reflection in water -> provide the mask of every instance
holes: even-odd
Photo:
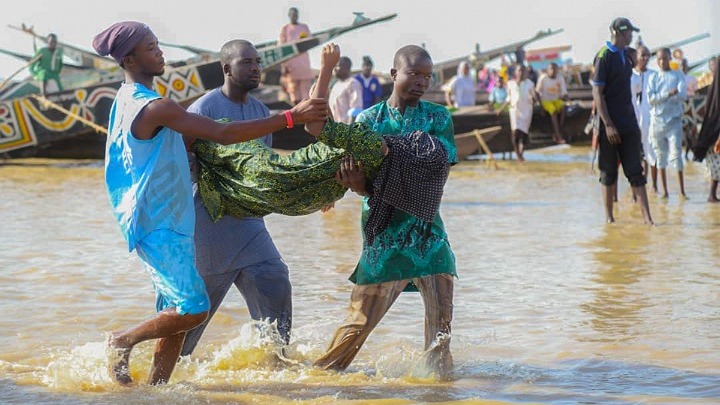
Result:
[[[641,311],[648,305],[648,300],[638,283],[650,271],[647,258],[653,254],[648,235],[654,229],[644,225],[625,225],[611,224],[605,226],[602,236],[590,243],[590,248],[597,263],[592,280],[595,284],[587,288],[595,295],[592,301],[581,305],[582,310],[592,314],[591,327],[601,334],[593,338],[602,341],[625,341],[636,337],[633,329],[636,324],[642,321]]]
[[[0,402],[71,404],[210,404],[247,403],[297,404],[418,403],[542,403],[553,404],[720,403],[720,283],[718,238],[720,227],[720,205],[705,204],[706,184],[700,165],[689,162],[685,178],[690,201],[650,199],[657,227],[645,227],[622,179],[616,225],[604,225],[598,176],[589,174],[589,148],[564,147],[529,153],[526,164],[504,161],[496,172],[480,162],[464,162],[452,168],[441,210],[458,263],[454,308],[452,351],[457,367],[449,380],[412,378],[411,372],[422,354],[423,307],[419,294],[403,294],[381,322],[346,373],[324,372],[310,368],[346,315],[351,284],[348,280],[360,254],[359,197],[350,194],[328,213],[297,217],[267,216],[268,228],[289,267],[293,290],[293,335],[287,352],[291,365],[277,363],[275,352],[257,343],[242,297],[234,290],[216,315],[192,358],[182,359],[169,386],[120,388],[111,383],[105,370],[104,333],[128,325],[154,312],[153,292],[136,256],[129,254],[107,205],[101,164],[36,163],[0,166],[0,209],[4,215],[0,238],[0,308],[6,316],[0,317]],[[131,361],[131,371],[142,381],[152,360],[153,342],[138,348]]]

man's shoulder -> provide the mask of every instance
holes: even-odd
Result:
[[[210,105],[215,104],[217,95],[216,93],[216,89],[210,91],[203,95],[188,106],[187,111],[199,114]]]
[[[373,121],[379,116],[385,105],[387,101],[382,101],[362,111],[358,116],[356,120],[364,122]]]
[[[265,111],[269,111],[269,109],[266,104],[250,94],[248,94],[248,103],[260,109]]]
[[[605,61],[610,60],[614,57],[616,53],[611,50],[608,46],[607,44],[601,47],[596,54],[594,58],[594,64],[595,64],[600,61]]]
[[[447,107],[443,105],[433,102],[425,100],[420,100],[419,105],[422,109],[424,109],[428,111],[434,115],[446,115],[450,118],[450,113]]]
[[[363,86],[359,81],[354,78],[351,78],[350,83],[350,88],[351,86],[354,90],[362,92],[363,90]]]

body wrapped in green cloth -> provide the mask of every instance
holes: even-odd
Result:
[[[318,137],[318,142],[284,155],[278,153],[259,140],[254,140],[226,146],[210,141],[198,139],[192,144],[198,165],[198,186],[202,201],[212,219],[217,222],[224,214],[240,218],[247,217],[260,217],[272,213],[294,216],[310,214],[343,197],[347,190],[334,179],[344,156],[349,155],[357,161],[362,162],[365,176],[371,179],[377,175],[383,158],[381,135],[370,130],[367,125],[358,123],[349,125],[329,120]]]

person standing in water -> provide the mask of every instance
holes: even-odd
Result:
[[[355,190],[360,194],[370,194],[364,199],[362,209],[363,249],[360,259],[350,279],[354,284],[350,299],[351,303],[347,320],[337,330],[325,353],[313,363],[316,367],[342,371],[349,366],[370,334],[403,291],[419,291],[423,298],[425,309],[425,362],[428,367],[441,374],[449,373],[454,365],[450,349],[454,278],[456,274],[455,258],[440,214],[436,210],[431,220],[412,215],[402,210],[394,210],[389,218],[384,216],[387,212],[379,201],[397,196],[399,189],[385,189],[376,196],[373,190]],[[444,148],[442,166],[449,170],[449,165],[457,162],[453,126],[450,113],[445,106],[421,100],[431,82],[434,64],[426,50],[416,44],[401,47],[395,54],[391,76],[394,82],[393,91],[388,100],[378,103],[358,116],[356,125],[363,125],[375,133],[392,136],[384,138],[411,138],[420,131],[429,134],[433,146],[423,152]],[[427,194],[412,193],[404,197],[420,206],[431,206],[433,201],[439,206],[438,191],[442,191],[442,183],[426,182],[435,189],[434,200]],[[402,171],[414,166],[395,165],[395,171],[390,171],[389,178],[403,178],[409,183],[422,186],[412,179],[417,172],[409,173]],[[332,68],[324,64],[316,89],[316,96],[322,97]],[[390,148],[389,156],[400,153]]]
[[[92,46],[100,56],[111,55],[124,71],[126,78],[117,93],[110,112],[105,158],[105,179],[111,207],[127,243],[129,251],[136,251],[150,276],[156,291],[156,315],[128,329],[111,333],[107,342],[111,353],[108,366],[110,378],[125,386],[132,383],[129,362],[132,348],[140,342],[157,339],[153,361],[148,380],[153,385],[167,383],[177,362],[186,332],[200,325],[206,318],[210,307],[205,285],[196,268],[194,235],[195,215],[189,166],[185,146],[180,133],[193,137],[204,138],[227,144],[241,142],[263,136],[269,132],[291,126],[294,122],[325,121],[328,104],[322,100],[306,100],[286,112],[262,119],[224,124],[190,113],[169,98],[163,98],[152,89],[154,77],[164,74],[165,62],[156,36],[146,24],[125,20],[112,25],[94,37]]]
[[[656,158],[654,150],[650,143],[650,123],[651,119],[650,110],[650,104],[648,100],[648,86],[652,75],[656,73],[654,70],[647,67],[651,55],[649,50],[645,45],[640,45],[637,49],[637,60],[631,80],[632,96],[636,116],[641,132],[643,154],[644,158],[643,161],[644,173],[646,177],[650,174],[653,192],[658,193],[657,182],[657,169]]]
[[[210,321],[233,284],[244,298],[251,318],[256,321],[268,323],[271,327],[267,336],[277,336],[282,344],[289,344],[292,321],[292,292],[287,266],[278,250],[261,217],[236,218],[231,216],[225,216],[215,221],[210,217],[198,191],[194,192],[196,264],[206,286],[210,301],[209,318],[199,326],[188,332],[180,355],[185,356],[192,353]],[[220,51],[220,59],[224,76],[224,85],[207,93],[189,106],[188,111],[216,120],[245,121],[270,117],[268,107],[248,93],[259,86],[261,71],[261,60],[256,49],[250,42],[243,40],[232,40],[223,45]],[[192,145],[196,139],[185,135],[193,183],[197,187],[199,166]],[[272,133],[267,133],[260,140],[271,147]]]
[[[525,146],[529,143],[529,130],[532,120],[534,103],[538,99],[534,84],[531,80],[527,78],[527,68],[523,65],[518,65],[515,71],[515,78],[508,83],[507,88],[507,101],[495,109],[498,115],[502,113],[509,104],[509,116],[511,131],[512,142],[518,161],[523,162]]]
[[[616,185],[618,178],[619,161],[641,208],[645,224],[653,224],[650,212],[642,166],[641,135],[634,111],[630,81],[632,74],[633,62],[629,55],[628,46],[632,42],[633,32],[640,31],[626,18],[616,18],[610,25],[611,40],[606,42],[595,57],[592,81],[593,89],[593,100],[600,119],[598,133],[599,153],[598,160],[605,210],[606,222],[611,223],[615,222],[613,211],[614,195],[613,189]]]
[[[650,134],[654,151],[657,158],[657,165],[663,190],[662,198],[668,198],[667,179],[666,169],[669,163],[673,163],[677,170],[681,198],[687,198],[685,192],[683,171],[684,167],[682,152],[683,131],[682,118],[684,111],[683,103],[687,97],[686,90],[686,83],[683,73],[678,70],[671,70],[670,65],[671,51],[667,48],[663,48],[657,52],[657,62],[660,70],[650,77],[648,88],[648,98],[651,108],[651,115]]]

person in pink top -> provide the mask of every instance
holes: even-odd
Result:
[[[297,105],[301,100],[309,98],[311,84],[314,79],[314,74],[311,68],[309,55],[305,52],[281,64],[281,73],[285,83],[286,90],[290,97],[292,103]],[[309,37],[311,34],[308,25],[303,23],[298,22],[299,13],[297,8],[293,7],[289,9],[288,15],[290,19],[289,23],[284,25],[280,31],[279,44],[292,42]]]

